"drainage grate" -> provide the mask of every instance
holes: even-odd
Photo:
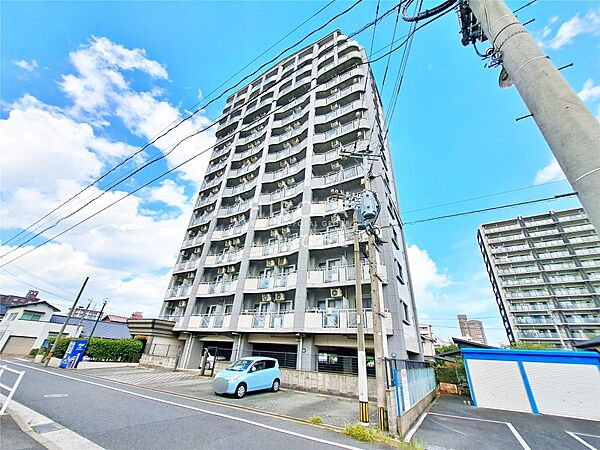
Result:
[[[49,432],[58,430],[63,428],[62,426],[54,422],[44,424],[33,426],[32,425],[32,429],[36,432],[41,434]]]

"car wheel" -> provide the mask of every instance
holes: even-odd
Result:
[[[235,396],[238,398],[240,398],[244,397],[247,391],[247,387],[246,387],[245,383],[240,383],[237,387],[235,392]]]
[[[274,392],[275,392],[279,391],[280,387],[280,381],[279,379],[275,379],[273,382],[271,390]]]

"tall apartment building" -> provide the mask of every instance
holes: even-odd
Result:
[[[479,320],[469,320],[466,315],[459,314],[457,317],[461,334],[464,337],[470,338],[473,341],[488,345],[484,330],[483,323]]]
[[[349,194],[363,192],[361,160],[346,155],[367,148],[369,138],[374,153],[372,187],[382,207],[377,221],[384,241],[378,251],[378,288],[383,300],[387,353],[398,358],[421,359],[421,346],[389,148],[382,132],[384,117],[381,101],[363,48],[337,31],[283,60],[228,98],[216,135],[217,141],[180,252],[162,308],[161,317],[177,321],[174,330],[187,340],[180,365],[196,368],[203,348],[211,347],[232,358],[257,353],[286,354],[280,360],[282,365],[312,370],[321,362],[335,364],[339,356],[356,356],[355,268],[353,254],[352,205],[332,195],[333,188]],[[363,259],[360,266],[363,282],[367,351],[373,353],[373,326],[367,261]]]
[[[583,210],[579,208],[513,219],[481,225],[477,237],[508,338],[510,342],[522,341],[550,343],[558,347],[571,348],[574,344],[600,335],[600,242],[597,234]]]

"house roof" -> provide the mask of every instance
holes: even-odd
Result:
[[[110,322],[104,322],[98,321],[93,337],[115,339],[123,339],[131,337],[126,323]],[[82,328],[81,338],[89,337],[96,321],[89,319],[83,319],[82,322],[83,330]],[[51,317],[50,322],[53,323],[64,323],[67,316],[57,315],[56,314]],[[82,319],[78,318],[71,318],[68,323],[70,325],[78,325]]]
[[[109,314],[104,316],[101,320],[104,322],[110,322],[127,323],[128,318],[123,316]]]
[[[60,309],[52,305],[46,301],[38,301],[36,302],[7,306],[7,309],[10,309],[19,307],[23,307],[27,308],[33,306],[42,304],[46,304],[47,305],[55,311],[60,311]]]
[[[587,348],[596,347],[600,346],[600,335],[597,336],[593,338],[574,345],[574,347],[579,348]]]

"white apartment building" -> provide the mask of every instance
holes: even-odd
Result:
[[[481,225],[477,237],[508,338],[510,342],[524,341],[550,343],[560,348],[567,348],[600,334],[600,243],[598,235],[583,210],[579,208],[526,217],[519,217],[509,220]]]
[[[384,110],[362,46],[337,31],[285,59],[228,98],[216,135],[216,144],[187,229],[161,312],[161,318],[176,321],[174,329],[185,342],[178,366],[197,368],[204,349],[228,358],[266,354],[277,357],[282,366],[317,371],[320,365],[351,364],[356,352],[355,268],[353,254],[352,205],[331,195],[334,188],[349,193],[363,192],[361,160],[347,155],[370,146],[373,157],[371,188],[377,194],[381,209],[377,222],[384,242],[378,249],[378,288],[382,298],[388,356],[421,361],[422,347],[412,291],[390,152],[384,133]],[[367,353],[373,354],[373,328],[368,265],[364,258],[359,269],[362,273]],[[366,248],[366,235],[360,239]]]

